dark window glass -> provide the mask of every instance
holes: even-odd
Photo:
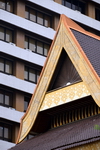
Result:
[[[14,1],[12,0],[1,0],[0,3],[0,8],[10,12],[13,12],[14,5]]]
[[[6,41],[8,42],[12,42],[12,31],[10,30],[6,30]]]
[[[31,68],[27,66],[25,66],[24,77],[24,79],[34,83],[37,83],[40,73],[41,72],[33,68]]]
[[[0,58],[0,71],[4,72],[4,59],[2,58]]]
[[[4,95],[0,90],[0,104],[3,104],[4,99]]]
[[[28,67],[25,66],[24,75],[24,79],[27,80],[28,80],[28,74],[29,70],[28,72]]]
[[[4,90],[0,89],[0,105],[7,107],[12,107],[12,93]]]
[[[11,125],[0,122],[0,139],[11,142],[11,136],[12,130],[11,132],[12,126]]]
[[[2,27],[0,27],[0,39],[3,40],[4,40],[4,28]]]
[[[29,49],[34,52],[35,52],[35,40],[31,38],[30,37],[29,44]]]
[[[29,81],[36,82],[36,71],[30,68],[29,71]]]
[[[26,7],[25,12],[25,18],[32,21],[47,27],[51,27],[51,15],[46,14],[37,10],[29,8],[30,7]]]
[[[84,1],[78,0],[63,0],[62,2],[62,6],[63,5],[74,10],[77,10],[84,14],[85,14],[85,9],[86,5]]]
[[[12,62],[7,60],[6,59],[5,68],[5,72],[9,74],[12,74]]]
[[[8,28],[0,27],[0,39],[7,42],[13,42],[13,34],[12,30],[6,29]]]
[[[49,27],[51,26],[51,21],[49,20],[51,20],[49,16],[45,15],[44,24],[44,26]]]
[[[37,134],[28,134],[24,140],[25,141],[29,139],[30,139],[36,135]]]
[[[44,45],[44,55],[47,56],[49,48],[49,45],[45,44]]]
[[[0,71],[8,74],[13,74],[13,65],[12,61],[4,59],[5,58],[0,58]]]
[[[74,10],[78,10],[78,1],[73,1],[72,6],[73,11]]]
[[[1,9],[5,9],[6,4],[5,6],[5,0],[1,0],[0,3],[0,7]]]
[[[31,96],[29,97],[25,96],[24,101],[24,111],[25,113],[27,109],[31,98]]]
[[[43,56],[47,56],[49,49],[50,45],[40,41],[34,39],[26,36],[25,39],[25,49],[26,49],[33,52],[43,55]]]
[[[65,6],[68,6],[66,7],[71,8],[71,4],[70,0],[66,0],[68,1],[65,1]]]
[[[95,19],[99,21],[100,21],[100,9],[96,8],[95,11]]]
[[[37,53],[41,54],[42,56],[43,52],[43,43],[38,41],[37,42]]]
[[[34,10],[30,9],[30,20],[36,22],[36,12]]]
[[[38,12],[37,15],[37,23],[39,23],[39,24],[43,25],[43,14]]]

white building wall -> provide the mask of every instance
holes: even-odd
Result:
[[[28,62],[36,64],[42,66],[44,66],[44,63],[46,59],[47,58],[43,56],[32,52],[25,49],[20,48],[16,46],[9,44],[11,43],[5,43],[7,42],[0,41],[0,52],[2,52],[6,54],[10,55],[23,60]]]
[[[13,14],[1,9],[0,12],[0,20],[4,21],[11,24],[23,29],[24,29],[33,33],[38,34],[44,37],[52,40],[54,38],[55,32],[52,28],[48,28],[33,22],[18,16],[14,14]]]
[[[28,93],[33,94],[34,90],[36,86],[36,84],[28,82],[29,81],[26,81],[19,79],[14,76],[5,74],[4,73],[0,73],[0,84],[6,86],[10,87],[14,89],[22,91]]]
[[[0,150],[7,150],[12,147],[16,145],[13,143],[1,140],[0,141]]]
[[[7,108],[2,106],[0,106],[0,118],[2,118],[15,122],[20,123],[20,120],[24,114],[24,112],[20,112],[15,110],[16,109],[11,108]]]
[[[81,14],[81,13],[66,7],[51,0],[36,0],[38,1],[34,0],[27,0],[34,3],[38,5],[42,4],[41,5],[42,7],[47,8],[47,9],[52,11],[58,14],[64,14],[70,18],[78,22],[84,24],[82,25],[86,25],[90,27],[99,31],[100,31],[100,22],[87,16],[83,14]],[[92,0],[97,2],[100,3],[100,0]]]

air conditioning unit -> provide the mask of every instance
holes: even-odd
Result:
[[[76,12],[81,13],[81,11],[77,10],[75,10]]]
[[[10,44],[14,46],[17,46],[13,43],[11,42],[8,44]]]
[[[15,108],[9,107],[9,109],[14,110],[15,110]]]
[[[27,51],[32,52],[32,50],[28,49],[26,49]]]

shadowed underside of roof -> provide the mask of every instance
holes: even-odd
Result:
[[[89,117],[89,118],[74,122],[55,129],[49,130],[49,131],[44,133],[44,134],[39,135],[27,141],[25,141],[10,149],[11,150],[55,150],[61,150],[66,149],[77,146],[88,143],[95,141],[100,140],[100,130],[94,129],[95,125],[100,125],[100,115],[95,115],[97,116]]]

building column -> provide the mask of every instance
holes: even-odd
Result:
[[[62,4],[62,0],[53,0],[56,2],[60,4]]]
[[[24,94],[22,92],[16,91],[15,96],[15,101],[14,105],[16,106],[14,106],[17,111],[24,112]]]
[[[15,70],[14,68],[15,72],[15,76],[20,79],[24,80],[24,66],[23,62],[19,61],[16,60],[15,65]]]
[[[58,24],[59,24],[60,16],[61,15],[56,14],[55,16],[54,14],[53,25],[53,29],[56,30],[57,30]]]
[[[25,1],[21,0],[17,0],[16,2],[15,0],[15,14],[21,17],[25,18]]]
[[[95,19],[95,7],[94,3],[90,2],[88,3],[87,14],[88,16]]]
[[[21,0],[17,0],[16,2],[15,0],[15,6],[14,10],[15,8],[15,13],[16,15],[21,17],[24,18],[25,18],[25,1]],[[24,32],[22,29],[17,28],[16,30],[15,28],[15,40],[16,46],[21,47],[19,48],[24,48],[24,35],[25,37]]]
[[[20,125],[18,124],[17,123],[14,127],[12,133],[13,131],[12,138],[12,142],[15,143],[16,143],[19,131],[19,129]]]
[[[16,46],[21,47],[19,48],[24,48],[25,34],[23,30],[22,29],[18,29],[18,27],[15,31],[15,42]]]

